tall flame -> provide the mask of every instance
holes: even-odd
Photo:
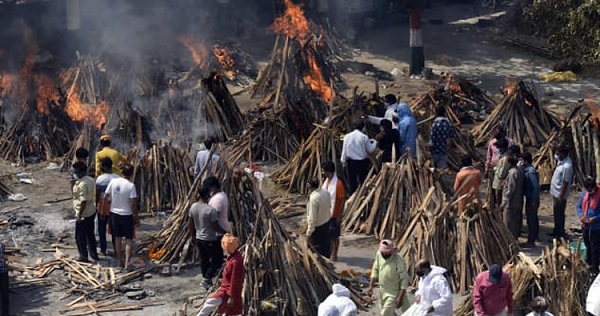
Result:
[[[215,56],[219,62],[224,73],[229,77],[234,77],[236,72],[234,66],[235,63],[230,52],[227,48],[223,48],[218,45],[213,45],[213,52]]]
[[[308,51],[307,58],[308,56],[309,72],[303,76],[304,82],[320,97],[325,101],[328,102],[331,100],[333,92],[331,88],[324,79],[323,75],[314,55],[311,51]]]
[[[185,46],[190,52],[195,63],[203,67],[207,65],[208,59],[209,54],[207,49],[203,42],[196,41],[188,36],[183,35],[179,37],[179,42]]]
[[[82,122],[87,121],[95,125],[100,129],[106,121],[106,116],[110,107],[107,101],[100,101],[100,103],[93,105],[84,104],[81,100],[79,94],[79,88],[77,84],[73,83],[67,94],[65,109],[65,111],[73,121]]]
[[[284,13],[281,17],[276,18],[271,28],[275,33],[284,34],[301,42],[305,42],[308,37],[310,36],[311,32],[308,21],[305,16],[303,10],[300,5],[295,4],[290,0],[285,0],[284,2],[286,9]]]
[[[37,75],[34,77],[34,81],[37,87],[37,92],[36,107],[38,112],[42,114],[49,114],[48,104],[58,104],[59,100],[59,95],[58,95],[55,83],[48,77],[44,75]]]

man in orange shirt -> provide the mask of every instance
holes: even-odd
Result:
[[[462,167],[455,178],[454,189],[458,196],[468,195],[458,202],[458,209],[460,214],[464,211],[466,206],[479,198],[479,192],[482,179],[481,171],[473,167],[471,156],[464,156],[461,161]]]
[[[345,195],[344,186],[341,180],[336,175],[334,162],[329,161],[322,164],[322,168],[326,178],[322,188],[330,193],[331,197],[331,212],[332,216],[329,223],[330,225],[331,251],[330,259],[335,262],[337,259],[337,255],[339,248],[339,238],[341,234],[341,222],[345,200]]]

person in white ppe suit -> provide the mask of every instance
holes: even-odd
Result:
[[[429,261],[425,260],[419,260],[416,265],[415,269],[416,273],[419,277],[418,289],[415,295],[415,302],[418,303],[423,311],[427,311],[427,315],[436,316],[450,316],[453,314],[452,297],[452,292],[445,276],[446,269],[441,267],[431,265]]]
[[[350,293],[349,289],[344,286],[340,284],[333,284],[332,289],[333,293],[326,298],[318,307],[318,316],[356,316],[358,312],[357,307],[354,302],[350,298]]]
[[[588,291],[586,302],[586,311],[588,316],[600,316],[600,273],[595,279]]]

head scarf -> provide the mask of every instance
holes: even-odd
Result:
[[[395,250],[393,241],[387,239],[380,241],[379,251],[383,254],[390,254],[394,253]]]
[[[221,245],[225,253],[230,254],[234,253],[239,247],[240,245],[238,238],[229,233],[228,233],[223,236],[221,243]]]

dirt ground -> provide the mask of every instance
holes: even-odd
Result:
[[[600,81],[596,79],[584,79],[568,84],[544,83],[536,79],[538,75],[550,71],[553,62],[504,45],[498,39],[503,35],[492,27],[480,28],[473,24],[473,11],[470,5],[443,6],[434,2],[434,7],[425,12],[423,29],[427,66],[432,68],[434,72],[449,71],[466,77],[494,95],[507,77],[529,78],[535,83],[538,94],[548,108],[562,115],[572,107],[574,101],[599,90]],[[70,191],[67,173],[46,169],[48,163],[20,167],[16,167],[6,162],[0,162],[0,174],[4,182],[13,188],[14,193],[23,193],[28,199],[22,202],[6,202],[0,205],[0,221],[15,218],[34,223],[30,226],[11,227],[4,225],[0,231],[0,239],[6,241],[8,246],[21,248],[20,254],[12,259],[25,264],[33,264],[41,258],[48,261],[53,253],[41,251],[58,242],[66,245],[65,253],[75,256],[74,241],[74,217],[69,199]],[[393,69],[406,70],[409,56],[407,22],[399,21],[397,25],[368,30],[358,34],[353,44],[357,49],[356,60],[371,63],[382,70],[389,71]],[[199,294],[199,266],[183,269],[177,276],[163,277],[153,274],[151,278],[140,281],[142,287],[153,290],[157,295],[150,300],[161,302],[162,306],[150,306],[141,311],[119,312],[110,315],[173,315],[188,297]],[[59,300],[64,294],[64,290],[57,287],[40,287],[31,289],[17,288],[11,290],[12,315],[59,315],[71,298]],[[368,269],[377,247],[377,241],[371,236],[343,235],[337,268]],[[380,94],[395,93],[407,101],[422,91],[427,90],[428,82],[410,80],[401,74],[393,82],[380,82]],[[552,241],[546,235],[552,228],[551,201],[548,193],[544,191],[540,211],[541,229],[539,247],[527,250],[530,255],[536,256]],[[266,61],[274,38],[266,31],[241,44],[259,61]],[[344,78],[349,87],[359,86],[359,91],[373,92],[375,81],[370,76],[345,73]],[[160,229],[160,218],[143,218],[139,232],[140,238]],[[572,191],[567,208],[567,228],[577,228],[575,206],[577,193]],[[34,184],[20,184],[14,175],[20,172],[31,172]],[[236,98],[242,108],[247,109],[259,101],[249,99],[247,95],[241,95]],[[376,315],[378,310],[374,307],[360,315]],[[102,265],[109,265],[113,263],[111,258],[102,258]],[[444,23],[426,23],[440,20]],[[231,87],[234,92],[240,87]],[[301,216],[294,221],[302,221]]]

